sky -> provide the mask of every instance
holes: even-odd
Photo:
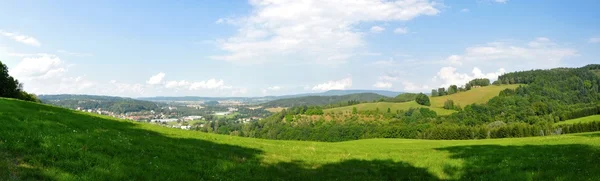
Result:
[[[475,78],[488,78],[494,80],[503,73],[525,70],[561,67],[577,67],[600,62],[600,1],[524,0],[469,0],[451,1],[407,0],[278,0],[223,1],[219,0],[129,1],[37,1],[23,0],[19,1],[3,1],[0,10],[0,61],[9,66],[9,73],[23,83],[25,90],[36,94],[86,94],[137,97],[160,96],[207,96],[211,97],[283,95],[345,89],[366,89],[408,92],[429,92],[434,88],[461,85]]]

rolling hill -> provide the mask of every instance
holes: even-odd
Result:
[[[337,96],[338,95],[330,96],[310,96],[293,98],[281,99],[268,102],[261,105],[267,107],[285,107],[302,106],[306,105],[307,106],[321,106],[343,102],[354,101],[370,101],[389,98],[388,97],[373,93],[360,93],[356,94],[353,94]]]
[[[372,139],[332,143],[301,141],[264,140],[173,129],[145,123],[137,123],[84,113],[51,106],[8,99],[0,99],[0,180],[592,180],[600,177],[600,137],[600,132],[556,136],[502,139],[450,141],[398,139]]]
[[[431,107],[439,108],[443,107],[445,100],[453,100],[455,104],[461,105],[463,107],[470,104],[477,103],[479,104],[486,103],[492,98],[499,95],[502,90],[509,89],[515,89],[523,84],[512,84],[508,85],[493,85],[470,89],[472,90],[466,91],[444,96],[434,97],[430,97],[431,103]]]
[[[507,89],[514,89],[521,85],[519,84],[515,85],[491,85],[485,87],[475,88],[471,90],[450,95],[443,96],[437,97],[430,97],[431,103],[432,105],[430,107],[417,104],[415,101],[396,103],[387,102],[369,103],[363,103],[355,105],[333,108],[324,110],[324,112],[351,112],[354,106],[359,110],[376,110],[378,107],[382,112],[387,110],[388,107],[394,112],[397,110],[407,110],[410,108],[419,108],[424,107],[429,108],[434,111],[439,115],[447,115],[451,114],[457,111],[451,110],[447,110],[442,108],[445,101],[449,99],[454,101],[454,103],[463,107],[470,104],[477,103],[485,103],[489,100],[495,96],[499,95],[500,91]]]
[[[100,109],[117,113],[122,113],[144,111],[148,111],[152,110],[156,111],[160,110],[159,103],[134,99],[130,98],[106,96],[86,95],[61,94],[59,95],[40,95],[39,97],[41,101],[45,103],[67,108],[74,109],[78,108],[85,109]]]
[[[409,102],[395,103],[387,102],[365,103],[349,106],[340,107],[327,109],[324,110],[325,113],[342,112],[351,112],[355,106],[358,111],[371,110],[376,110],[378,107],[381,113],[385,112],[389,107],[391,110],[391,112],[396,112],[396,110],[407,110],[410,108],[428,108],[434,111],[439,115],[447,115],[451,114],[457,111],[440,108],[434,108],[417,104],[414,100]]]

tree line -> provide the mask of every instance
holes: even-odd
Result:
[[[23,90],[23,84],[18,81],[18,80],[9,75],[8,67],[0,61],[0,97],[13,98],[28,101],[36,102],[40,102],[36,95],[28,93],[27,92]]]

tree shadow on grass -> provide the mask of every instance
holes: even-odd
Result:
[[[218,143],[206,140],[183,138],[176,138],[156,132],[138,128],[134,123],[107,119],[58,108],[19,102],[0,100],[0,138],[0,159],[9,159],[0,163],[0,168],[11,168],[10,172],[0,172],[0,180],[16,179],[21,180],[409,180],[438,180],[422,168],[417,168],[405,163],[388,160],[349,160],[323,165],[315,169],[301,161],[267,164],[262,162],[263,150]]]
[[[594,180],[600,178],[600,148],[587,145],[575,144],[567,145],[536,145],[514,146],[484,145],[462,146],[449,147],[437,149],[443,151],[447,151],[451,153],[451,158],[464,160],[463,167],[459,168],[451,167],[446,167],[445,172],[450,175],[461,180]]]

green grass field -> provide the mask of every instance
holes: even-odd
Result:
[[[324,110],[325,113],[340,112],[351,112],[354,106],[360,111],[371,110],[376,110],[378,107],[381,112],[385,112],[389,107],[391,110],[391,112],[396,112],[396,110],[407,110],[410,108],[419,108],[423,107],[428,108],[434,111],[439,115],[447,115],[451,114],[455,112],[454,110],[448,110],[441,108],[437,108],[420,105],[414,101],[409,102],[397,103],[384,102],[370,103],[363,103],[355,105],[342,107],[333,108]]]
[[[590,116],[579,118],[568,120],[556,123],[554,124],[557,125],[571,124],[582,123],[586,123],[591,122],[600,121],[600,115],[593,115],[591,116]]]
[[[373,139],[331,143],[320,142],[267,140],[220,135],[174,129],[143,123],[136,123],[54,107],[14,100],[0,99],[0,167],[0,180],[595,180],[600,178],[600,132],[557,136],[524,138],[449,141],[397,139]]]
[[[376,103],[365,103],[349,106],[333,108],[324,110],[324,112],[328,113],[337,112],[351,112],[354,106],[359,110],[376,110],[378,107],[382,112],[387,110],[389,108],[394,112],[397,110],[407,110],[410,108],[417,108],[424,107],[429,108],[434,111],[439,115],[447,115],[451,114],[455,112],[454,110],[447,110],[442,108],[445,101],[449,99],[454,101],[455,104],[463,107],[470,104],[477,103],[485,103],[495,96],[498,96],[500,91],[504,90],[508,88],[513,89],[517,88],[520,84],[515,84],[511,85],[502,85],[498,86],[494,85],[487,86],[485,87],[475,88],[471,90],[450,95],[437,97],[430,97],[431,105],[430,107],[425,106],[417,104],[415,101],[399,103],[380,102]]]
[[[486,103],[492,98],[499,95],[502,90],[509,89],[515,89],[521,84],[513,84],[509,85],[498,85],[500,86],[492,85],[484,87],[475,88],[471,90],[464,92],[460,92],[455,94],[437,97],[430,97],[431,103],[431,107],[439,108],[443,107],[446,100],[453,100],[455,104],[457,104],[463,107],[470,104],[477,103],[479,104]]]

